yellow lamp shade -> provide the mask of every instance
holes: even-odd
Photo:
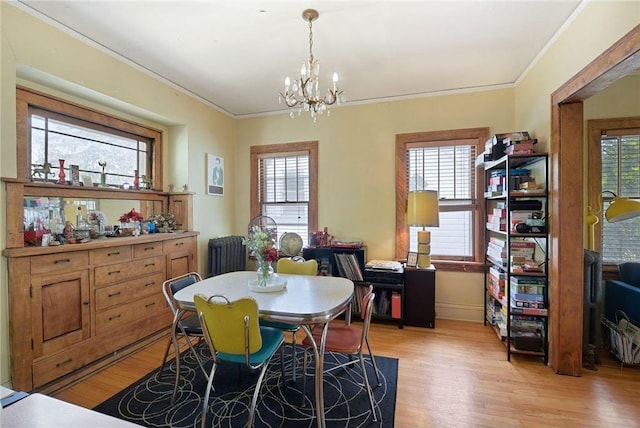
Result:
[[[434,227],[439,227],[439,213],[438,196],[437,191],[425,190],[421,190],[419,191],[413,191],[408,193],[407,224],[411,226]]]
[[[607,221],[613,223],[633,218],[640,215],[640,202],[619,197],[615,197],[605,212],[605,217]]]

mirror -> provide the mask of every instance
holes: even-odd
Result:
[[[93,218],[93,213],[102,213],[104,226],[119,224],[121,215],[134,209],[145,218],[162,213],[163,209],[163,202],[158,200],[152,201],[114,199],[55,197],[24,196],[24,231],[30,231],[44,229],[48,229],[54,234],[62,234],[66,221],[71,221],[74,226],[87,223],[88,217]]]

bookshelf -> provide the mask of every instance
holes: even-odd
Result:
[[[485,252],[485,325],[490,325],[507,348],[507,361],[513,352],[541,356],[546,364],[548,359],[548,254],[549,244],[547,228],[548,208],[548,154],[528,153],[505,156],[484,164],[486,189],[485,194],[486,223],[484,236]]]
[[[303,248],[303,258],[317,260],[319,268],[319,275],[332,276],[341,276],[354,281],[354,295],[352,307],[352,315],[360,316],[360,302],[367,287],[372,284],[376,295],[372,317],[376,320],[385,320],[398,323],[398,327],[402,328],[404,324],[404,286],[402,272],[399,273],[400,280],[387,281],[383,276],[379,278],[368,278],[365,268],[366,258],[366,247],[356,248],[314,247]]]

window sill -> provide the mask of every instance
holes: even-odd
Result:
[[[444,271],[460,272],[471,273],[485,273],[486,268],[484,264],[480,262],[456,261],[432,260],[432,264],[436,267],[437,270]]]

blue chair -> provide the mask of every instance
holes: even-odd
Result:
[[[194,295],[194,301],[205,339],[210,349],[213,363],[211,370],[207,378],[207,387],[203,402],[201,427],[205,428],[210,394],[216,370],[220,362],[243,364],[252,370],[261,369],[255,388],[251,403],[247,427],[253,427],[254,417],[258,394],[269,362],[278,349],[282,350],[282,345],[284,341],[284,334],[281,330],[259,325],[258,310],[257,302],[253,298],[247,297],[232,301],[221,295],[214,295],[208,298],[201,294]]]

